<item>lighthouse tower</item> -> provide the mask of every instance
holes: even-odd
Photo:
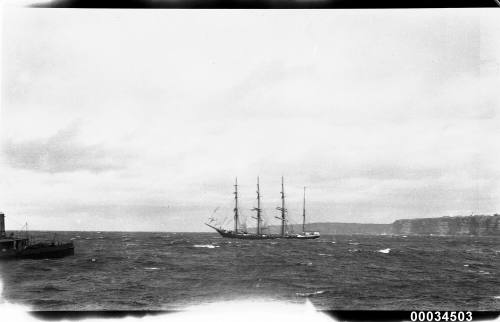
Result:
[[[5,228],[5,217],[4,213],[0,212],[0,238],[4,238],[6,237]]]

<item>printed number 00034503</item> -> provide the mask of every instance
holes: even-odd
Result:
[[[421,311],[417,312],[413,310],[410,315],[410,318],[412,322],[419,321],[433,321],[437,322],[442,321],[453,322],[472,321],[472,312],[469,311],[465,312],[462,311],[454,312],[426,311],[428,312]]]

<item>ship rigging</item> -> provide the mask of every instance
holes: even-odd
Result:
[[[315,239],[320,237],[320,232],[309,232],[305,230],[306,222],[305,199],[305,186],[304,188],[303,211],[303,216],[302,233],[298,234],[289,233],[286,229],[287,217],[287,210],[285,206],[284,177],[281,178],[281,206],[276,208],[276,209],[280,211],[281,216],[276,216],[281,222],[279,234],[263,234],[262,217],[261,198],[259,177],[257,177],[257,206],[251,209],[251,210],[256,212],[256,217],[251,217],[257,221],[256,233],[249,233],[244,229],[239,229],[239,224],[238,185],[237,177],[234,186],[234,230],[228,230],[221,227],[222,226],[217,227],[208,222],[206,225],[214,229],[223,237],[227,238],[250,239]]]

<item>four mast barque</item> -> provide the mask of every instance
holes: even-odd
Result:
[[[291,234],[286,231],[287,214],[287,210],[285,206],[284,177],[281,178],[281,206],[276,208],[276,209],[280,211],[281,216],[274,217],[281,221],[280,232],[279,234],[263,234],[262,219],[261,197],[259,177],[257,177],[257,206],[252,209],[252,211],[256,211],[256,217],[251,217],[257,221],[256,233],[249,233],[244,229],[239,229],[238,222],[239,224],[238,187],[238,182],[236,177],[234,188],[235,201],[234,208],[234,230],[228,230],[221,227],[216,227],[208,222],[206,225],[214,229],[223,237],[227,238],[250,239],[276,239],[280,238],[297,239],[315,239],[320,237],[319,232],[309,232],[305,231],[305,188],[304,186],[303,216],[302,233],[298,234]]]

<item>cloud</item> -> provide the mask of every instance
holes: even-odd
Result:
[[[15,141],[9,138],[4,141],[2,151],[4,157],[6,161],[11,167],[24,169],[41,172],[58,173],[80,171],[89,171],[95,173],[121,169],[125,167],[128,156],[122,152],[108,149],[101,144],[93,144],[85,145],[78,140],[78,136],[80,129],[79,123],[76,122],[61,130],[49,137],[44,139],[37,139],[21,141]]]
[[[203,222],[216,206],[222,206],[218,214],[232,218],[232,186],[235,175],[240,183],[242,213],[255,206],[255,176],[260,175],[263,202],[272,219],[279,204],[280,176],[284,174],[289,212],[300,215],[303,185],[307,186],[310,221],[390,222],[396,218],[497,211],[499,206],[498,127],[500,112],[497,90],[498,72],[496,20],[486,23],[484,14],[448,12],[407,16],[369,13],[366,17],[327,13],[276,15],[200,15],[172,13],[161,15],[123,13],[111,21],[102,15],[72,14],[70,25],[67,14],[25,11],[7,16],[4,31],[9,47],[5,48],[4,90],[1,133],[7,136],[0,151],[7,167],[1,174],[0,195],[3,212],[28,217],[35,227],[51,229],[81,229],[204,230]],[[85,120],[84,127],[68,123],[76,119]]]

